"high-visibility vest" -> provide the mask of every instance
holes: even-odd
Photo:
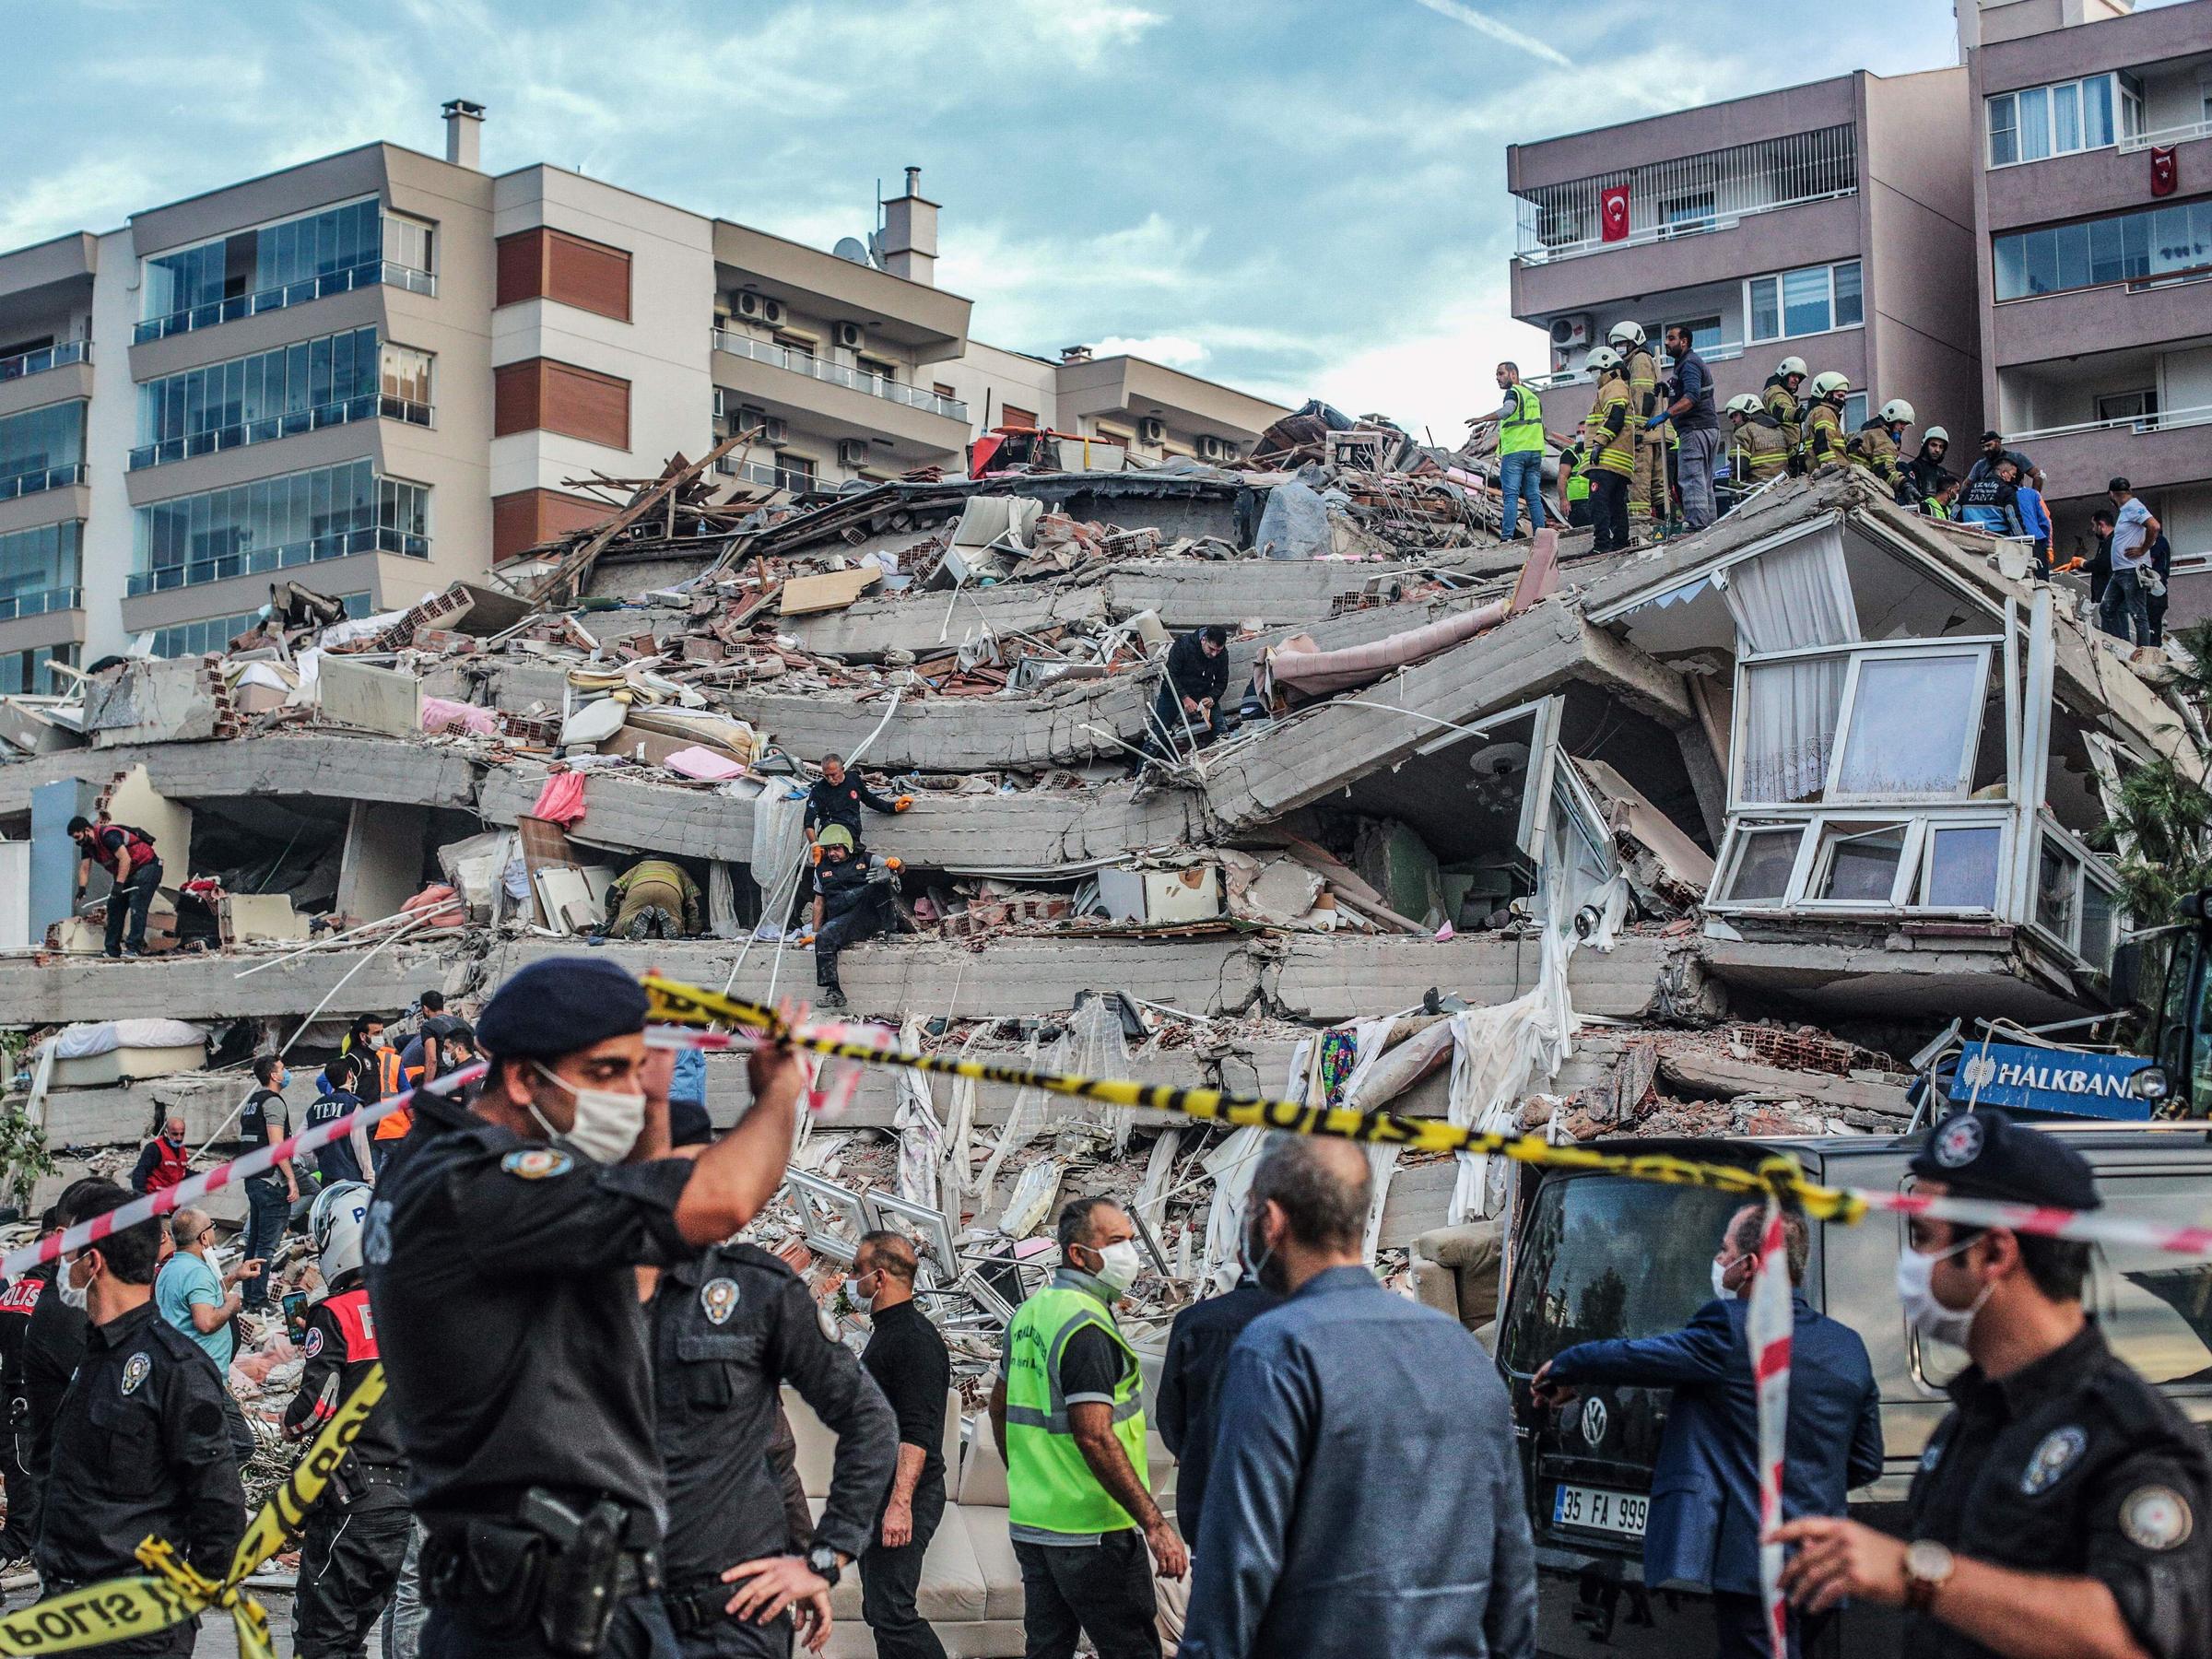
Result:
[[[1787,466],[1788,450],[1781,427],[1772,418],[1763,415],[1744,419],[1729,436],[1730,468],[1737,485],[1756,485],[1777,476]]]
[[[1565,471],[1564,498],[1570,503],[1587,500],[1591,488],[1587,474],[1589,452],[1586,446],[1578,446],[1561,455],[1561,465]]]
[[[1106,1332],[1126,1360],[1112,1406],[1112,1430],[1139,1482],[1149,1491],[1141,1375],[1135,1356],[1100,1300],[1087,1290],[1053,1284],[1021,1303],[1009,1334],[1006,1418],[1010,1521],[1013,1525],[1078,1536],[1129,1530],[1137,1523],[1099,1483],[1075,1440],[1058,1375],[1058,1361],[1071,1335],[1091,1326]]]
[[[1625,477],[1633,475],[1636,422],[1625,418],[1620,433],[1616,437],[1606,429],[1613,409],[1628,410],[1630,394],[1628,382],[1618,371],[1608,373],[1598,388],[1595,405],[1584,424],[1585,440],[1594,460],[1590,465]]]
[[[1841,425],[1841,413],[1831,403],[1822,399],[1812,406],[1806,421],[1804,441],[1808,466],[1816,466],[1845,458],[1846,441]]]
[[[1800,409],[1796,396],[1779,379],[1771,379],[1763,390],[1762,399],[1766,411],[1774,418],[1783,435],[1785,453],[1796,453],[1802,442]]]
[[[407,1086],[404,1077],[398,1052],[387,1045],[371,1048],[365,1058],[374,1065],[381,1100],[404,1091]],[[379,1120],[372,1132],[372,1140],[390,1140],[404,1137],[412,1127],[412,1110],[410,1106],[394,1111]]]
[[[1514,412],[1504,417],[1500,422],[1499,450],[1500,455],[1525,453],[1541,453],[1545,444],[1542,406],[1538,395],[1523,383],[1516,382],[1507,389],[1507,398],[1513,405]]]

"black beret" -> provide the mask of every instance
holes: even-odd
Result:
[[[669,1119],[671,1144],[677,1147],[709,1144],[715,1136],[706,1107],[700,1101],[672,1099],[669,1103]]]
[[[572,1053],[612,1037],[642,1031],[649,1006],[642,987],[633,976],[606,957],[571,956],[545,959],[529,964],[511,976],[488,1003],[476,1024],[481,1046],[494,1057],[547,1057]]]
[[[2091,1169],[2079,1153],[2057,1136],[2015,1123],[2004,1111],[1984,1107],[1947,1117],[1935,1126],[1909,1166],[1913,1175],[1942,1182],[1957,1195],[2077,1210],[2092,1210],[2101,1206]]]

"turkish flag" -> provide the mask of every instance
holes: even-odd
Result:
[[[2149,151],[2150,164],[2150,194],[2156,198],[2173,194],[2178,186],[2178,168],[2175,147],[2153,147]]]
[[[1601,195],[1601,241],[1608,242],[1627,240],[1630,229],[1630,190],[1628,185],[1620,184],[1605,189]]]

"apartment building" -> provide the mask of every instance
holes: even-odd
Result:
[[[48,689],[45,663],[95,661],[147,635],[164,656],[215,649],[245,627],[287,575],[343,598],[358,615],[403,605],[606,512],[580,483],[645,476],[738,432],[751,437],[718,464],[735,488],[804,490],[937,465],[957,473],[977,431],[1026,418],[1150,458],[1238,453],[1283,409],[1179,371],[1128,357],[1050,362],[971,340],[971,301],[935,286],[938,210],[912,168],[877,237],[827,253],[543,164],[489,175],[480,166],[482,107],[459,100],[446,105],[444,157],[375,143],[132,216],[124,229],[75,233],[0,256],[0,691]]]
[[[2062,551],[2081,538],[2112,476],[2126,476],[2164,523],[2176,559],[2175,618],[2212,613],[2212,0],[2195,0],[2136,13],[2123,0],[1986,0],[1959,13],[1975,124],[1974,199],[1984,403],[2009,439],[2044,471]]]
[[[1639,322],[1656,348],[1664,326],[1682,323],[1714,372],[1721,399],[1759,389],[1785,355],[1852,378],[1851,425],[1891,396],[1908,398],[1923,424],[1978,429],[1981,381],[1972,277],[1973,202],[1965,70],[1950,68],[1888,77],[1864,72],[1508,148],[1508,181],[1519,215],[1510,286],[1513,316],[1548,331],[1552,359],[1522,367],[1541,394],[1552,429],[1566,431],[1590,406],[1585,356],[1621,320]],[[1625,189],[1627,213],[1608,225],[1604,208]]]

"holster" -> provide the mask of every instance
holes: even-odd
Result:
[[[553,1652],[578,1659],[592,1659],[600,1653],[618,1604],[626,1596],[659,1589],[657,1557],[629,1541],[633,1517],[613,1500],[602,1499],[581,1515],[553,1494],[535,1487],[524,1495],[512,1522],[471,1519],[459,1533],[433,1534],[421,1561],[425,1597],[432,1605],[465,1606],[469,1620],[492,1634],[519,1634],[534,1630]]]

